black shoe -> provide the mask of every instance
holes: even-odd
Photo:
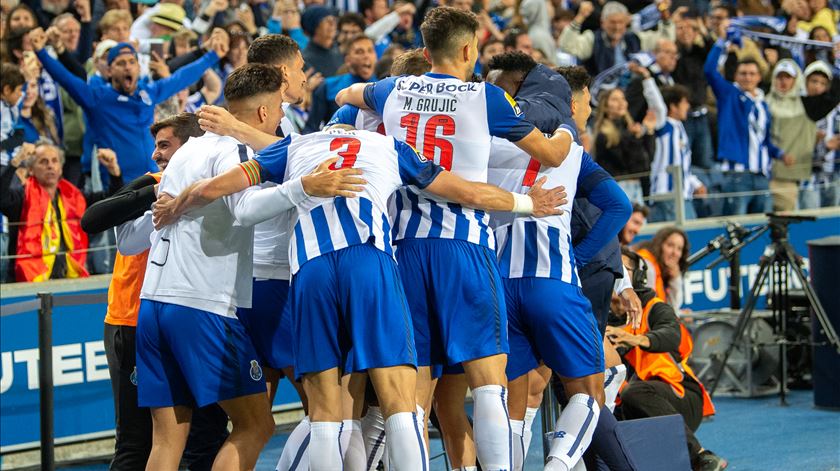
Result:
[[[692,467],[694,471],[718,471],[723,470],[727,467],[728,463],[726,460],[716,455],[712,452],[708,450],[703,450],[695,460]]]

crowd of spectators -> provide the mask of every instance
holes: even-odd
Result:
[[[740,0],[736,1],[668,0],[577,1],[573,0],[59,0],[0,0],[0,90],[3,217],[0,247],[2,281],[29,280],[21,266],[38,251],[34,240],[56,238],[40,247],[46,258],[64,261],[39,265],[39,280],[102,272],[93,247],[85,263],[88,245],[108,245],[107,235],[86,235],[72,220],[90,202],[157,167],[151,158],[154,143],[148,128],[153,122],[209,104],[223,104],[222,88],[231,71],[247,62],[248,47],[259,36],[283,33],[299,44],[306,66],[305,97],[284,107],[294,132],[318,131],[336,111],[335,94],[351,84],[385,78],[399,53],[423,46],[419,28],[427,10],[443,4],[475,12],[480,22],[477,76],[481,76],[491,58],[514,49],[552,66],[583,64],[596,79],[592,88],[595,113],[580,138],[597,162],[613,174],[634,202],[651,207],[649,221],[674,220],[676,206],[666,196],[676,189],[668,165],[681,167],[687,218],[840,205],[840,166],[835,164],[840,142],[840,39],[837,26],[840,15],[834,0]],[[56,168],[39,168],[46,153],[62,163]]]

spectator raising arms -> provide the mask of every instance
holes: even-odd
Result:
[[[180,69],[169,77],[153,82],[139,80],[139,68],[136,49],[129,43],[121,43],[112,47],[107,55],[110,74],[110,85],[100,85],[88,84],[71,74],[44,49],[46,34],[39,28],[30,33],[33,47],[45,69],[56,77],[56,81],[65,88],[79,105],[85,110],[91,129],[95,130],[95,142],[101,148],[111,148],[116,152],[127,179],[132,180],[149,171],[156,171],[155,165],[148,159],[155,145],[147,130],[153,121],[155,106],[198,80],[206,70],[227,54],[229,43],[228,35],[222,30],[216,29],[210,39],[213,49],[197,61]]]

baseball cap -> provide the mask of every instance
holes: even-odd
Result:
[[[96,48],[94,52],[94,59],[99,59],[105,54],[112,48],[118,44],[116,41],[109,39],[105,39],[98,43]]]
[[[119,56],[128,53],[136,57],[137,53],[134,47],[131,43],[125,42],[121,42],[123,43],[118,43],[112,47],[110,49],[108,53],[108,65],[111,65],[114,60]],[[125,49],[129,49],[129,52],[126,52]]]
[[[774,70],[774,76],[775,76],[781,73],[785,73],[792,77],[797,77],[798,73],[797,69],[792,62],[787,61],[783,61],[778,64]]]
[[[178,30],[183,26],[183,22],[186,16],[184,9],[178,5],[170,3],[161,3],[158,7],[157,12],[152,16],[151,21],[157,24],[174,30]]]

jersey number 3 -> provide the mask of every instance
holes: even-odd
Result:
[[[438,129],[441,129],[441,136],[455,136],[455,123],[452,117],[445,115],[436,115],[429,118],[425,125],[423,132],[422,143],[418,143],[418,130],[421,117],[416,113],[411,113],[403,116],[400,120],[400,127],[406,128],[406,143],[419,150],[422,146],[421,154],[425,157],[434,161],[448,171],[452,168],[453,145],[446,139],[438,137]],[[439,151],[439,158],[435,158],[437,148]]]
[[[330,143],[330,151],[335,152],[336,150],[340,159],[329,166],[330,170],[338,170],[344,168],[349,168],[353,167],[356,161],[358,153],[360,152],[361,142],[355,138],[342,137],[333,139]]]

